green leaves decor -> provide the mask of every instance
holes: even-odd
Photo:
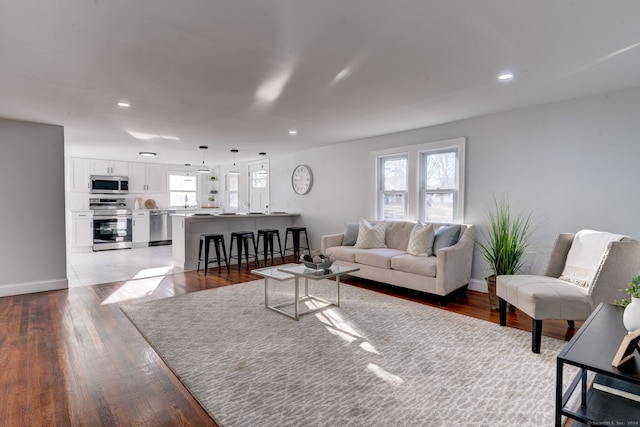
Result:
[[[497,200],[494,195],[494,208],[488,211],[488,230],[480,230],[479,237],[476,241],[480,252],[494,275],[507,275],[517,273],[521,268],[524,261],[523,257],[528,247],[532,231],[531,210],[526,215],[515,213],[507,197]]]

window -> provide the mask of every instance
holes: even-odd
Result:
[[[392,156],[379,158],[379,191],[378,204],[379,208],[378,217],[385,219],[402,219],[406,217],[407,213],[407,196],[408,186],[407,155]]]
[[[420,219],[426,222],[452,223],[457,219],[456,207],[458,198],[458,175],[457,171],[458,157],[458,148],[447,148],[442,150],[425,151],[420,153],[420,167],[421,179],[420,198],[421,202]]]
[[[197,206],[197,176],[193,175],[188,172],[169,172],[169,190],[170,206]]]
[[[376,163],[376,203],[375,210],[377,219],[401,219],[440,223],[463,223],[464,201],[464,169],[465,137],[448,140],[380,151],[372,153]]]
[[[233,208],[237,209],[239,206],[239,175],[235,174],[226,175],[226,189],[227,205],[229,208]]]
[[[263,169],[259,169],[261,170],[255,170],[251,172],[252,180],[252,188],[266,188],[267,186],[267,181],[268,173]]]

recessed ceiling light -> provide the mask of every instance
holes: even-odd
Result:
[[[139,152],[140,157],[141,156],[150,157],[154,157],[158,154],[154,152]]]
[[[513,73],[509,72],[504,72],[499,74],[498,73],[497,79],[500,81],[510,81],[512,80],[514,76]]]
[[[291,135],[295,135],[297,134],[297,130],[293,129],[292,129],[287,132]]]
[[[131,106],[130,103],[129,103],[125,101],[119,101],[117,105],[122,108],[129,108]]]

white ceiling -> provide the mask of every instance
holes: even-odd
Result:
[[[501,0],[127,0],[0,0],[0,117],[64,125],[68,155],[142,161],[138,151],[158,151],[157,163],[200,163],[203,157],[198,145],[208,145],[207,163],[220,164],[234,161],[228,150],[238,148],[237,161],[257,159],[259,151],[275,154],[420,127],[640,85],[640,2],[636,0]],[[497,73],[511,69],[516,77],[511,83],[496,82]],[[116,107],[121,99],[131,103],[129,110]],[[289,129],[298,129],[298,135],[288,135]],[[178,141],[158,136],[178,137]]]

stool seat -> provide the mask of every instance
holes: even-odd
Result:
[[[241,270],[243,246],[244,247],[245,257],[248,269],[249,263],[249,258],[253,258],[257,266],[260,267],[257,252],[257,247],[255,239],[255,235],[253,231],[236,231],[231,233],[231,239],[229,255],[229,263],[233,257],[238,261],[238,270]],[[233,256],[233,249],[234,241],[236,241],[237,247],[237,255]],[[249,238],[252,242],[253,254],[250,253],[249,248]]]
[[[288,251],[293,251],[294,257],[296,262],[299,261],[300,255],[300,251],[305,248],[307,252],[311,256],[310,250],[310,246],[306,227],[287,227],[285,237],[285,253]],[[293,246],[288,248],[287,243],[289,234],[291,234],[292,242]],[[306,242],[306,246],[301,246],[301,237],[303,232]]]
[[[199,273],[200,263],[204,261],[204,275],[207,276],[208,266],[208,262],[217,262],[219,270],[221,268],[220,253],[220,248],[221,246],[224,255],[224,259],[228,272],[229,270],[229,266],[224,239],[224,235],[222,234],[205,233],[200,235],[199,250],[197,270]],[[210,245],[213,241],[216,254],[216,259],[210,259],[209,257]],[[202,254],[203,250],[204,246],[204,259]]]
[[[284,264],[284,253],[282,249],[279,231],[278,229],[259,229],[257,239],[257,247],[260,248],[260,242],[261,236],[263,243],[263,250],[256,253],[259,254],[263,254],[264,258],[264,265],[267,266],[268,255],[270,252],[271,261],[271,265],[274,265],[274,251],[280,255]],[[274,248],[274,237],[277,237],[278,245],[279,250],[275,251]]]

